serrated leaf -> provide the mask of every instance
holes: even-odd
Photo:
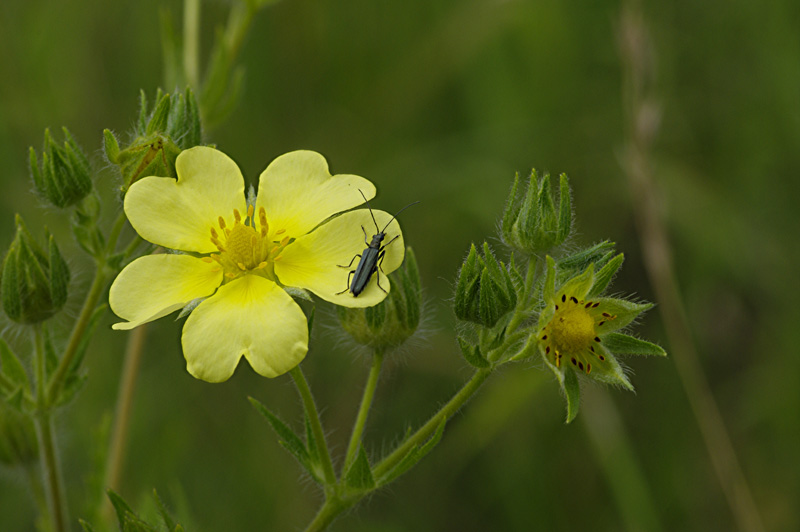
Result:
[[[467,362],[474,367],[479,368],[486,368],[490,366],[490,363],[482,355],[478,346],[477,345],[473,346],[469,344],[466,340],[459,336],[457,339],[463,355]]]
[[[435,432],[422,446],[415,446],[387,473],[379,480],[378,485],[383,486],[391,482],[410,469],[423,458],[438,444],[442,437],[447,422],[444,418],[440,423]]]
[[[602,342],[606,349],[615,354],[626,354],[650,356],[667,356],[666,351],[658,345],[629,335],[618,333],[611,333],[603,336]]]
[[[308,471],[313,479],[320,484],[323,484],[323,478],[324,474],[321,469],[321,457],[319,447],[312,429],[310,419],[306,413],[304,413],[306,438],[306,446],[308,450]]]
[[[27,373],[22,363],[3,338],[0,338],[0,372],[13,383],[26,390],[29,390],[29,382]]]
[[[574,420],[578,413],[580,400],[580,387],[577,376],[573,370],[569,368],[565,369],[564,381],[562,386],[567,400],[567,414],[566,423],[569,423]]]
[[[359,446],[358,454],[345,475],[345,482],[348,487],[356,491],[362,491],[364,492],[372,490],[375,486],[375,481],[372,474],[371,466],[364,450],[363,446]]]
[[[309,453],[300,437],[297,434],[275,415],[270,412],[263,404],[250,396],[249,401],[267,420],[270,425],[279,437],[279,443],[291,453],[306,470],[313,475],[309,460]]]

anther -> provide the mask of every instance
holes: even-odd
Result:
[[[567,295],[563,294],[561,299],[562,303],[565,302],[566,302],[566,296]]]
[[[237,208],[233,210],[234,214],[234,217],[236,222],[239,223],[241,222],[241,215]]]
[[[218,223],[221,229],[223,230],[226,228],[226,224],[223,217],[221,215],[218,219]],[[213,232],[213,227],[212,230]]]
[[[572,296],[570,299],[576,304],[578,304],[578,301],[576,297]]]

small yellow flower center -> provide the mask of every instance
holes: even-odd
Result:
[[[595,330],[595,321],[583,307],[579,306],[572,306],[561,311],[556,314],[550,324],[553,343],[557,350],[565,352],[579,352],[589,348],[596,335]]]
[[[617,317],[599,310],[600,302],[578,300],[575,296],[569,297],[562,293],[556,301],[554,315],[548,324],[542,329],[540,338],[545,355],[551,363],[560,368],[564,364],[570,364],[575,368],[587,374],[591,373],[593,365],[606,363],[606,358],[600,346],[601,340],[598,335],[596,328]]]
[[[211,240],[220,252],[211,255],[210,259],[218,262],[222,266],[226,279],[233,279],[248,273],[255,273],[274,279],[273,264],[278,259],[281,252],[289,242],[288,236],[278,241],[272,241],[269,237],[269,229],[264,208],[259,209],[257,221],[254,215],[254,210],[251,205],[244,220],[238,210],[234,209],[234,226],[229,228],[223,218],[219,217],[218,222],[220,233],[212,226],[211,231]],[[273,237],[282,234],[284,229],[273,233]]]

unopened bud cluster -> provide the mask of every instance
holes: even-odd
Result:
[[[337,306],[337,311],[340,322],[345,331],[358,343],[376,350],[384,351],[399,347],[413,335],[419,326],[421,314],[421,284],[416,259],[410,246],[406,250],[404,264],[388,277],[391,287],[388,295],[384,301],[372,307],[356,308]]]
[[[65,140],[63,146],[59,146],[52,138],[49,129],[45,130],[44,144],[40,161],[33,147],[29,149],[30,163],[30,170],[36,192],[44,199],[56,207],[63,208],[74,205],[88,195],[92,189],[91,170],[87,156],[78,145],[68,130],[63,128]]]
[[[20,216],[16,216],[17,231],[4,260],[0,282],[0,297],[4,309],[9,318],[15,322],[29,324],[41,322],[58,312],[66,302],[70,273],[67,265],[61,255],[53,237],[48,232],[45,250],[36,242],[25,226]]]
[[[563,243],[570,234],[572,227],[572,212],[568,178],[562,173],[559,179],[559,188],[558,209],[551,188],[551,183],[549,173],[538,179],[535,169],[531,174],[527,189],[523,196],[519,191],[519,175],[516,176],[503,217],[501,227],[503,241],[509,246],[530,255],[539,255]]]
[[[135,139],[122,150],[116,136],[108,129],[104,130],[104,148],[108,160],[120,168],[123,179],[123,193],[134,182],[141,177],[146,176],[176,177],[175,161],[180,151],[201,144],[201,126],[199,110],[192,92],[188,87],[184,93],[166,94],[159,89],[156,94],[153,109],[149,108],[146,95],[142,91],[140,99],[140,114],[135,130]]]
[[[483,244],[483,257],[478,252],[473,243],[467,257],[459,273],[456,289],[454,306],[456,317],[461,320],[476,323],[485,327],[493,327],[499,319],[514,309],[517,303],[517,295],[509,270],[502,262],[497,260],[487,243]]]

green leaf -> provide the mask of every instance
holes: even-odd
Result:
[[[108,490],[108,495],[110,500],[116,511],[120,528],[124,532],[158,532],[157,528],[140,519],[120,496],[111,490]]]
[[[467,362],[474,367],[479,368],[486,368],[490,366],[490,363],[485,359],[477,345],[473,346],[469,344],[466,340],[459,336],[457,339],[463,355]]]
[[[603,241],[588,248],[563,258],[557,262],[560,270],[583,270],[591,263],[595,263],[607,253],[614,250],[615,243],[608,241]]]
[[[602,293],[606,289],[621,266],[624,260],[624,254],[620,253],[607,263],[595,274],[594,283],[592,287],[589,291],[586,297],[589,298],[594,297]]]
[[[22,406],[24,395],[23,387],[20,384],[14,391],[9,393],[4,399],[7,404],[17,410],[22,412]]]
[[[94,532],[93,528],[89,523],[82,519],[79,519],[79,523],[81,526],[84,532]]]
[[[410,469],[430,452],[440,441],[444,432],[447,420],[443,419],[440,423],[435,433],[421,447],[416,445],[388,472],[379,480],[378,485],[383,486],[391,482]]]
[[[279,438],[279,443],[292,454],[305,469],[313,476],[309,453],[300,437],[290,428],[276,416],[269,411],[261,402],[251,397],[248,397],[251,403],[267,420]]]
[[[313,479],[320,484],[324,484],[323,480],[324,476],[321,466],[321,455],[319,447],[313,432],[310,419],[305,411],[304,411],[306,439],[306,446],[308,450],[309,460],[308,458],[309,472]]]
[[[658,345],[629,335],[618,333],[611,333],[603,336],[602,342],[606,349],[615,354],[626,354],[650,356],[667,356],[666,351]]]
[[[0,372],[14,384],[25,390],[29,390],[29,382],[27,373],[22,363],[3,338],[0,338]]]
[[[156,490],[154,488],[153,493],[153,498],[155,502],[160,516],[162,520],[164,526],[169,530],[175,530],[176,524],[167,509],[162,500],[159,496]]]
[[[351,465],[345,475],[345,482],[348,487],[354,490],[366,492],[375,488],[375,481],[373,477],[370,464],[365,452],[363,446],[360,446],[356,458]]]
[[[578,413],[580,400],[580,386],[575,372],[569,368],[565,368],[565,377],[563,385],[563,389],[567,400],[567,414],[566,423],[569,423],[574,420]]]

